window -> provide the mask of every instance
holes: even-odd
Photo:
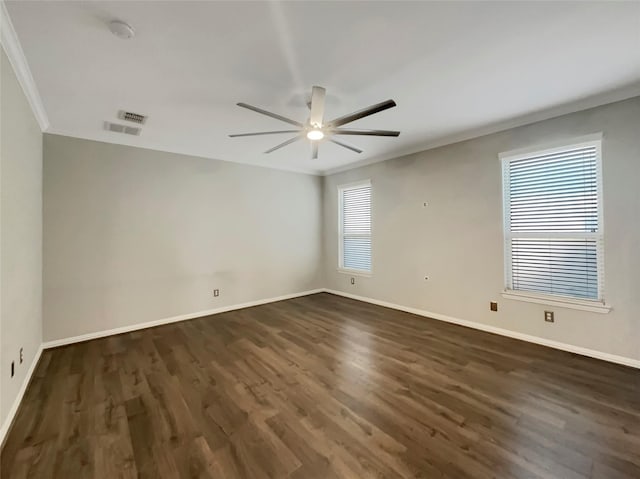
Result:
[[[353,272],[371,273],[371,185],[369,180],[355,184],[346,185],[338,187],[339,193],[339,268]]]
[[[532,153],[501,156],[503,164],[505,237],[505,258],[507,282],[507,292],[527,292],[571,302],[603,302],[603,256],[601,142],[600,138]]]

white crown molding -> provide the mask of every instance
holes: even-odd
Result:
[[[501,121],[428,141],[428,142],[413,146],[379,157],[373,157],[322,171],[321,176],[327,176],[390,160],[453,144],[531,124],[621,101],[640,96],[640,83],[633,84],[592,96],[503,121]]]
[[[53,135],[103,143],[128,147],[143,149],[165,153],[174,154],[224,162],[239,165],[250,166],[267,169],[314,176],[322,176],[321,172],[315,169],[303,168],[287,167],[268,164],[261,164],[254,162],[239,160],[227,160],[209,156],[196,151],[192,151],[185,149],[163,148],[155,147],[150,144],[142,143],[140,137],[129,135],[122,135],[118,133],[109,133],[112,135],[118,135],[123,137],[130,136],[132,138],[115,138],[111,139],[103,135],[101,131],[93,133],[75,133],[52,127],[45,132]]]
[[[26,96],[35,117],[40,127],[43,132],[48,130],[50,124],[41,98],[30,70],[25,56],[10,18],[4,1],[0,1],[0,37],[1,43],[14,70],[16,76]]]
[[[325,170],[298,168],[276,167],[269,165],[259,165],[248,162],[234,161],[232,162],[317,176],[327,176],[381,162],[456,143],[572,113],[631,98],[640,95],[640,83],[635,83],[620,88],[525,115],[457,133],[395,151],[386,155],[368,158]],[[123,141],[111,141],[97,135],[80,135],[70,132],[52,130],[41,98],[11,20],[4,0],[0,0],[0,21],[1,43],[8,57],[42,131],[61,135],[123,145],[136,146]],[[196,156],[200,155],[182,151],[171,151],[144,145],[143,148],[166,152]]]

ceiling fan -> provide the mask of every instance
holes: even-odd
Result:
[[[232,134],[228,137],[239,137],[294,133],[296,136],[264,152],[270,153],[305,137],[311,141],[312,151],[312,159],[318,159],[319,141],[325,138],[334,143],[357,153],[362,153],[361,149],[336,139],[335,136],[346,135],[381,136],[395,137],[399,136],[400,131],[360,129],[346,129],[341,127],[346,124],[396,106],[394,100],[387,100],[347,115],[325,122],[324,117],[325,96],[326,92],[325,88],[313,85],[310,103],[307,104],[310,110],[310,115],[307,121],[303,123],[263,109],[244,103],[236,103],[239,106],[279,120],[297,127],[297,129],[248,133]]]

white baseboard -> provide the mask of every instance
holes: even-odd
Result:
[[[428,311],[340,291],[324,288],[312,290],[222,307],[133,325],[50,341],[43,343],[42,349],[46,349],[109,336],[162,325],[201,317],[224,312],[251,307],[318,293],[325,292],[369,303],[467,327],[561,350],[610,362],[640,369],[640,360],[611,354],[509,330]]]
[[[105,337],[153,327],[197,318],[211,315],[270,303],[318,293],[325,291],[324,289],[316,289],[307,291],[242,303],[171,317],[122,327],[108,330],[99,331],[77,336],[48,341],[43,343],[42,348],[47,349]]]
[[[640,369],[640,360],[615,355],[513,331],[423,310],[344,292],[325,288],[312,290],[222,307],[138,324],[119,328],[45,342],[39,348],[31,364],[18,393],[0,430],[0,447],[2,446],[10,429],[31,379],[44,349],[66,345],[152,327],[234,310],[246,308],[318,293],[324,292],[426,317],[471,328],[557,349]]]
[[[441,314],[396,304],[371,298],[331,289],[324,289],[325,292],[373,304],[418,315],[467,327],[503,336],[521,340],[569,352],[631,367],[640,369],[640,360],[624,357],[560,342],[509,330],[453,317]]]
[[[4,422],[0,428],[0,449],[1,449],[12,425],[27,388],[41,356],[43,349],[41,344],[26,374],[22,384],[18,392]]]

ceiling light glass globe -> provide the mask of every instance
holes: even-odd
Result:
[[[320,140],[324,138],[324,133],[320,130],[315,129],[307,132],[307,138],[311,140]]]

